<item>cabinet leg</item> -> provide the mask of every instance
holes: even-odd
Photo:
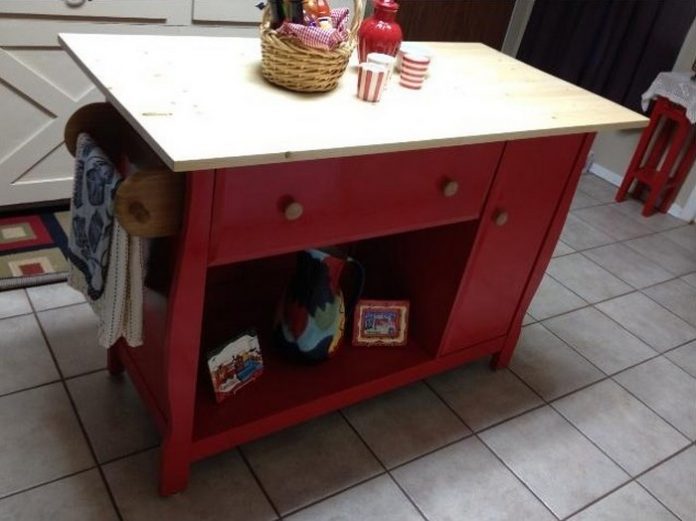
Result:
[[[118,352],[118,343],[107,350],[107,368],[110,374],[115,376],[123,373],[125,368],[123,364],[120,359]]]
[[[165,439],[162,445],[161,451],[159,492],[161,496],[169,496],[181,492],[187,487],[190,473],[190,462],[189,457],[190,451],[190,447],[175,443],[170,439]]]

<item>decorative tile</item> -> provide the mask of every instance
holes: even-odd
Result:
[[[468,521],[519,519],[521,520],[550,521],[555,519],[544,507],[486,447],[477,438],[469,438],[399,468],[392,473],[394,477],[429,520],[445,520]]]
[[[696,447],[693,446],[675,456],[642,476],[637,480],[646,488],[660,501],[683,521],[692,521],[696,510],[696,458]]]
[[[0,496],[9,494],[86,469],[94,465],[86,442],[62,384],[56,383],[0,398],[0,481]]]
[[[647,295],[661,304],[674,313],[694,326],[696,326],[696,289],[680,280],[672,280],[643,290]]]
[[[568,288],[587,301],[592,303],[597,302],[632,291],[631,287],[610,273],[581,254],[577,253],[550,260],[547,273]]]
[[[0,344],[0,395],[60,379],[49,350],[45,343],[36,319],[33,315],[24,315],[0,320],[1,339]]]
[[[557,243],[552,256],[555,257],[569,254],[575,252],[575,250],[561,241],[559,240]]]
[[[524,327],[509,368],[545,399],[549,401],[587,385],[604,377],[603,373],[596,368],[561,340],[540,324]]]
[[[581,191],[595,199],[603,203],[610,203],[614,201],[617,190],[617,188],[608,182],[593,174],[581,176],[578,188]]]
[[[376,475],[382,472],[382,468],[350,427],[339,414],[334,413],[279,432],[246,445],[242,449],[255,473],[263,484],[267,493],[280,512],[284,515]]]
[[[614,242],[614,239],[575,216],[571,212],[568,216],[560,238],[565,243],[572,248],[576,250],[581,250],[593,248]]]
[[[512,373],[506,369],[493,371],[488,366],[487,361],[480,361],[433,377],[428,380],[433,389],[451,406],[471,429],[478,431],[542,404],[542,400],[537,396]]]
[[[383,475],[330,498],[286,518],[285,521],[326,521],[330,520],[341,521],[423,521],[422,517],[408,499],[387,475]]]
[[[423,382],[419,383],[391,392],[347,408],[344,412],[347,418],[363,439],[386,466],[390,468],[452,442],[472,433],[443,402]]]
[[[545,321],[543,324],[595,365],[607,374],[611,374],[652,357],[658,354],[646,344],[636,337],[632,335],[616,323],[595,309],[591,308],[587,308]]]
[[[554,402],[553,407],[558,411],[631,475],[636,475],[674,454],[688,444],[688,440],[625,390],[611,380],[605,380]]]
[[[538,320],[543,320],[550,317],[568,312],[588,305],[588,303],[571,291],[548,275],[544,275],[541,283],[528,309],[528,313]]]
[[[37,313],[40,322],[46,334],[50,346],[64,375],[68,377],[103,368],[106,364],[106,350],[97,344],[97,318],[88,304],[84,303],[77,305],[53,309]]]
[[[629,476],[601,452],[560,415],[548,406],[530,412],[484,432],[479,436],[533,492],[560,518],[566,517],[627,481]],[[515,519],[530,519],[520,516]]]
[[[662,233],[636,239],[626,242],[626,245],[659,265],[664,269],[678,276],[687,274],[696,270],[696,256],[669,239],[664,233]]]
[[[17,289],[19,290],[0,291],[0,319],[18,315],[31,313],[32,309],[24,289]]]
[[[140,450],[152,447],[159,443],[158,433],[138,395],[127,376],[111,376],[106,370],[67,380],[68,388],[97,457],[98,461],[104,462]]]
[[[691,376],[696,377],[696,342],[691,342],[691,343],[669,352],[665,356],[671,360],[685,371],[688,372]]]
[[[647,235],[653,233],[653,230],[641,221],[630,218],[615,208],[611,204],[574,211],[574,215],[582,219],[603,232],[617,240],[625,240]]]
[[[696,338],[696,329],[649,298],[638,292],[613,299],[596,305],[596,307],[659,352],[663,352]]]
[[[100,475],[96,468],[88,471],[0,500],[0,521],[41,521],[45,520],[58,521],[89,520],[114,521],[118,519]]]
[[[617,243],[586,251],[582,253],[591,260],[619,278],[636,288],[641,288],[656,284],[674,278],[674,275],[670,273],[634,250],[622,244]]]
[[[696,379],[668,360],[660,357],[637,366],[615,376],[615,380],[692,440],[696,440]]]
[[[68,286],[64,281],[63,283],[52,284],[27,288],[27,292],[36,311],[40,311],[85,302],[85,298],[82,294]]]
[[[569,521],[677,521],[679,520],[673,515],[638,484],[632,482],[569,519]]]
[[[174,496],[163,498],[158,495],[159,464],[157,451],[153,450],[116,461],[104,466],[104,472],[116,502],[124,518],[129,521],[149,521],[155,519],[170,521],[227,521],[231,520],[266,521],[278,519],[269,503],[237,451],[226,452],[193,464],[187,489]],[[295,476],[287,476],[289,480]]]

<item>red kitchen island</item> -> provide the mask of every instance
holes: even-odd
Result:
[[[101,90],[126,126],[150,149],[171,175],[186,179],[181,223],[175,235],[154,240],[145,290],[145,345],[133,349],[119,343],[109,351],[110,371],[126,369],[162,433],[160,493],[168,495],[185,489],[191,462],[308,419],[482,357],[492,356],[492,367],[506,367],[513,353],[525,312],[541,280],[559,236],[596,130],[645,127],[644,117],[477,43],[431,44],[436,56],[422,91],[403,89],[394,79],[378,105],[356,99],[356,73],[351,65],[337,90],[323,95],[295,94],[270,86],[259,77],[260,45],[256,39],[192,37],[88,35],[61,35],[62,44]],[[357,348],[348,341],[332,360],[307,366],[281,357],[270,339],[276,311],[299,249],[338,245],[364,264],[367,276],[364,298],[410,300],[409,344],[396,348]],[[230,399],[217,405],[203,363],[203,353],[250,326],[259,332],[266,372]]]

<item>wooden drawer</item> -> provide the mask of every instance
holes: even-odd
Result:
[[[479,214],[503,148],[501,143],[487,144],[259,166],[224,169],[216,172],[210,262],[216,264],[271,255],[309,247],[344,242],[476,218]],[[301,217],[293,219],[287,207],[294,202],[293,210],[302,209]],[[446,194],[446,187],[452,188],[457,185],[456,193]]]

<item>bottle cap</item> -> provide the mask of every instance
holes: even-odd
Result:
[[[392,0],[374,0],[374,5],[375,7],[391,11],[397,11],[399,8],[399,4]]]

